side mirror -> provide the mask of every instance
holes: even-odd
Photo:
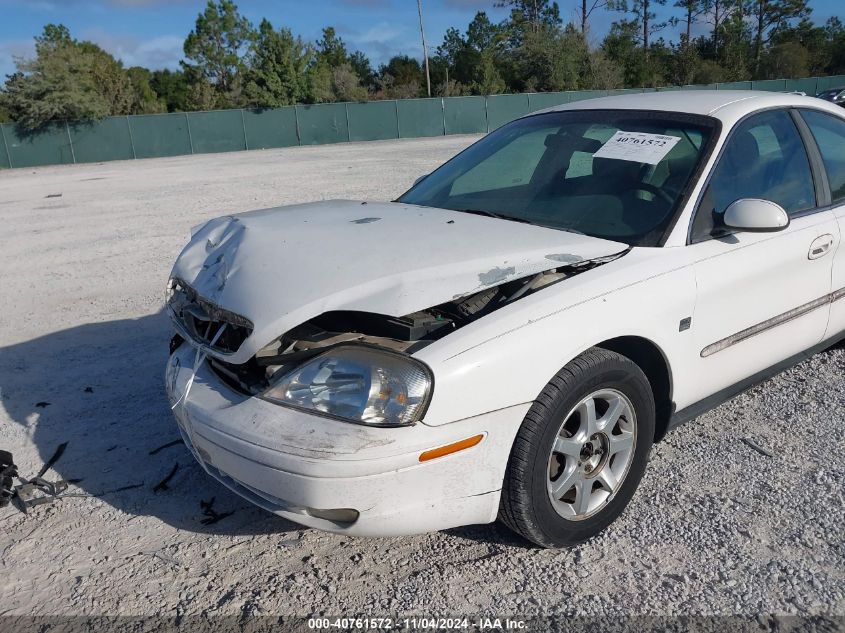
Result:
[[[429,174],[425,174],[417,178],[413,183],[412,188],[416,186],[428,177]]]
[[[765,200],[748,198],[738,200],[729,205],[724,214],[724,225],[729,228],[750,232],[776,232],[788,228],[790,221],[787,212],[779,205],[773,202]]]

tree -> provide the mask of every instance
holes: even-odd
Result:
[[[685,32],[682,39],[688,44],[691,42],[692,28],[701,16],[710,11],[711,5],[710,0],[676,0],[673,6],[678,8],[683,9],[683,22],[685,26]]]
[[[337,101],[333,87],[333,70],[324,60],[320,60],[310,65],[306,73],[306,102],[311,103],[325,103]]]
[[[156,70],[151,73],[149,81],[151,88],[158,96],[163,103],[164,108],[168,112],[178,112],[185,111],[187,107],[188,79],[183,71]]]
[[[369,59],[362,51],[356,51],[349,56],[349,63],[363,86],[370,90],[375,88],[377,81],[377,74],[373,69]]]
[[[166,111],[166,104],[160,99],[151,85],[151,81],[152,73],[146,68],[135,66],[126,70],[132,90],[132,100],[130,108],[130,112],[134,114],[159,113]]]
[[[729,81],[737,81],[750,79],[749,64],[751,57],[752,43],[751,30],[747,21],[742,0],[738,0],[734,6],[732,11],[727,14],[721,25],[721,35],[722,47],[719,60],[725,73],[725,78]]]
[[[322,33],[322,37],[317,43],[315,60],[309,70],[311,98],[316,102],[345,101],[362,101],[367,99],[369,95],[368,89],[361,84],[362,78],[359,71],[365,75],[368,84],[374,86],[377,81],[371,68],[369,61],[363,53],[357,52],[350,56],[343,40],[337,34],[333,27],[325,27]]]
[[[36,130],[52,120],[80,120],[99,119],[109,115],[131,112],[132,98],[132,86],[120,62],[94,44],[74,40],[65,26],[48,24],[41,35],[36,38],[36,57],[32,59],[16,59],[17,71],[8,78],[3,91],[0,106],[25,129]]]
[[[522,45],[528,33],[537,33],[543,28],[555,29],[560,27],[562,22],[558,3],[550,0],[497,0],[494,6],[511,9],[510,16],[505,24],[512,50]]]
[[[464,50],[467,44],[459,29],[451,27],[445,32],[443,43],[437,48],[433,60],[434,64],[433,75],[436,78],[439,74],[439,68],[442,67],[445,75],[445,84],[447,85],[454,80],[454,72],[460,56]]]
[[[227,107],[221,100],[221,95],[213,85],[208,80],[201,76],[197,77],[193,77],[189,82],[186,98],[187,109],[193,111],[209,111]]]
[[[306,71],[314,56],[312,49],[299,38],[294,38],[290,30],[285,28],[276,30],[268,20],[263,19],[259,27],[257,36],[252,45],[250,57],[250,66],[245,75],[243,91],[244,103],[249,106],[269,108],[295,104],[304,100],[307,93]]]
[[[639,26],[636,22],[629,20],[621,20],[613,23],[609,32],[604,39],[601,46],[602,50],[611,62],[621,69],[625,86],[643,86],[646,81],[646,71],[645,56],[639,42]]]
[[[751,13],[755,26],[754,37],[754,63],[755,75],[760,72],[764,43],[768,42],[772,30],[786,27],[791,20],[798,19],[808,16],[811,11],[807,0],[752,0]]]
[[[348,63],[348,53],[344,42],[337,34],[333,27],[327,27],[323,29],[322,37],[317,43],[317,56],[331,68],[336,68],[344,64]]]
[[[579,13],[580,29],[583,36],[586,37],[589,29],[589,19],[594,12],[603,8],[607,8],[609,4],[609,0],[581,0],[581,5],[579,9]]]
[[[114,115],[124,115],[132,113],[135,96],[130,78],[124,69],[122,63],[97,45],[86,41],[75,44],[83,55],[87,57],[92,77],[99,93],[106,102],[109,114]]]
[[[806,74],[815,76],[829,74],[827,69],[833,57],[834,52],[830,39],[830,33],[827,26],[816,26],[810,19],[805,17],[796,26],[790,26],[780,29],[772,35],[768,51],[764,55],[764,73],[768,76],[772,70],[771,65],[765,58],[777,47],[790,43],[799,43],[806,51],[806,61],[807,65]],[[838,20],[832,17],[827,23],[831,25],[831,20]],[[781,54],[787,49],[780,48]]]
[[[388,98],[415,98],[420,96],[424,79],[422,67],[419,61],[406,55],[399,55],[391,58],[386,65],[381,65],[379,69],[379,81],[381,96]]]
[[[469,46],[479,52],[492,51],[497,45],[500,38],[501,31],[500,27],[492,23],[487,15],[485,11],[478,11],[468,26],[465,43]]]
[[[603,89],[605,90],[623,88],[625,84],[623,74],[619,67],[619,65],[610,60],[603,50],[599,49],[590,52],[588,57],[583,80],[583,87],[586,89]]]
[[[614,10],[632,15],[631,22],[637,24],[640,32],[639,40],[641,43],[643,51],[647,59],[649,53],[651,36],[667,26],[667,22],[655,22],[657,16],[655,8],[666,4],[666,0],[632,0],[630,6],[627,0],[613,0],[610,6]]]
[[[524,45],[516,51],[516,69],[523,82],[522,89],[529,91],[548,91],[577,90],[583,86],[582,78],[585,68],[589,50],[583,35],[569,24],[565,29],[553,28],[546,26],[537,31],[526,34]]]
[[[495,3],[496,7],[511,8],[511,22],[529,26],[531,31],[538,32],[542,26],[551,27],[560,26],[561,22],[559,6],[557,2],[548,0],[500,0]]]
[[[36,54],[52,52],[62,47],[75,44],[75,42],[71,37],[69,30],[65,25],[48,23],[44,26],[42,34],[35,37]]]
[[[360,80],[354,69],[350,63],[346,63],[332,70],[332,87],[337,101],[366,101],[369,95],[367,89],[360,84]]]
[[[448,31],[443,43],[438,49],[438,58],[447,62],[446,71],[446,80],[455,82],[451,89],[474,94],[493,94],[501,92],[506,88],[500,69],[502,64],[497,55],[502,38],[502,29],[491,22],[485,12],[478,12],[468,26],[465,38],[455,28]]]
[[[205,10],[198,15],[194,28],[184,42],[184,54],[189,61],[183,64],[190,78],[196,82],[203,80],[218,93],[217,101],[224,105],[235,105],[238,99],[238,82],[245,65],[244,58],[250,44],[256,36],[249,21],[239,13],[237,7],[232,0],[208,0]],[[206,88],[194,89],[194,105],[198,105],[197,98]],[[208,99],[206,94],[200,101],[207,103]]]
[[[697,50],[692,45],[692,27],[710,8],[710,0],[676,0],[673,6],[683,10],[683,17],[680,21],[673,18],[673,23],[683,22],[685,29],[684,33],[680,36],[681,41],[676,50],[676,71],[675,75],[677,83],[682,85],[692,83],[694,74],[700,62],[700,57]]]
[[[725,6],[728,0],[710,0],[709,10],[705,12],[706,20],[712,25],[711,38],[711,42],[714,55],[720,54],[720,36],[726,14]]]
[[[796,41],[791,41],[772,45],[765,53],[761,61],[762,76],[768,78],[793,78],[804,77],[809,74],[810,58],[808,50],[800,43]]]
[[[830,54],[830,58],[825,69],[828,74],[840,74],[845,73],[845,29],[840,19],[836,17],[832,17],[826,22],[825,29]]]

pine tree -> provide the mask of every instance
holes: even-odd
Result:
[[[216,4],[213,0],[209,0],[205,10],[197,17],[194,30],[190,32],[184,43],[184,53],[189,62],[182,62],[187,72],[197,81],[201,78],[217,92],[219,102],[224,105],[235,105],[238,100],[238,92],[240,75],[245,68],[245,57],[251,43],[255,38],[255,33],[249,21],[239,13],[237,7],[232,0],[219,0]],[[206,94],[201,101],[207,103]],[[194,105],[199,105],[195,99]]]

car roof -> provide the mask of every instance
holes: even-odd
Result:
[[[623,109],[665,111],[713,116],[729,123],[749,113],[766,108],[791,106],[830,109],[834,106],[817,98],[786,93],[743,90],[675,90],[657,92],[635,93],[583,100],[543,110],[543,112],[601,109]]]

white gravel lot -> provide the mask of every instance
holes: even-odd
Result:
[[[568,551],[534,549],[499,525],[477,526],[410,538],[356,539],[305,529],[249,505],[204,474],[180,443],[150,456],[150,451],[178,437],[162,386],[170,325],[161,310],[168,272],[192,225],[221,214],[324,198],[389,199],[405,190],[413,180],[470,143],[476,137],[452,137],[225,154],[0,172],[0,307],[0,448],[12,451],[22,474],[34,475],[64,441],[68,449],[46,478],[82,479],[70,491],[85,494],[23,513],[9,507],[0,512],[0,615],[364,614],[667,615],[787,614],[845,616],[845,347],[825,352],[676,431],[654,449],[644,482],[625,515],[598,538]],[[215,511],[234,513],[207,526],[200,503],[213,498]],[[178,462],[180,466],[164,491],[151,490]],[[766,457],[742,441],[749,438],[773,453]]]

